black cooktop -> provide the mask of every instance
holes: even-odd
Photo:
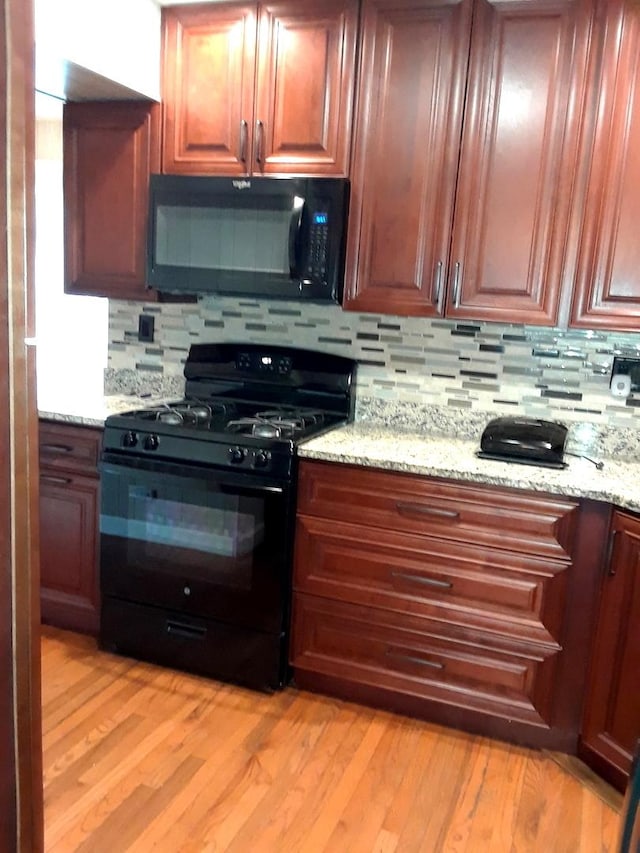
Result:
[[[192,345],[185,367],[185,396],[182,400],[110,416],[106,419],[103,447],[104,452],[133,456],[147,456],[221,466],[232,466],[244,470],[279,473],[290,467],[289,459],[295,452],[295,443],[353,418],[355,399],[356,362],[340,356],[290,347],[226,343]]]

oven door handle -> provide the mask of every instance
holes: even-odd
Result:
[[[283,494],[284,490],[282,487],[274,486],[255,486],[253,485],[231,486],[222,482],[218,487],[220,492],[227,494],[243,494],[247,493],[254,494],[262,494],[266,493],[271,494]]]

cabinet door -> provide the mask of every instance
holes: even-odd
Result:
[[[583,109],[584,85],[591,21],[590,0],[506,0],[475,0],[473,30],[449,275],[448,316],[512,322],[554,324],[557,317],[569,209]]]
[[[613,546],[611,559],[602,589],[598,623],[593,647],[590,678],[582,736],[581,751],[586,760],[618,787],[623,789],[630,771],[632,757],[640,732],[640,520],[622,512],[615,512],[613,524]]]
[[[97,633],[99,621],[97,573],[98,480],[80,475],[53,473],[41,471],[40,484],[40,554],[41,576],[41,608],[43,621],[65,628],[93,633]]]
[[[146,287],[146,224],[148,212],[149,173],[159,170],[159,146],[158,109],[148,102],[68,103],[64,109],[65,293],[148,300],[155,298]]]
[[[255,4],[207,4],[202,6],[172,7],[163,10],[163,91],[164,113],[162,170],[166,173],[210,173],[235,175],[248,173],[252,162],[251,135],[253,124],[253,106],[257,15]]]
[[[256,78],[255,136],[253,170],[269,174],[275,173],[329,175],[346,175],[348,170],[358,6],[354,0],[335,0],[300,3],[300,0],[266,3],[260,6],[258,72]]]
[[[364,0],[357,119],[355,134],[348,252],[347,257],[345,307],[353,310],[427,316],[442,313],[455,188],[462,112],[471,23],[472,1],[452,2],[442,0]]]
[[[637,330],[640,317],[640,242],[637,237],[640,218],[640,53],[640,6],[627,0],[608,0],[602,6],[607,10],[604,22],[604,58],[601,78],[594,81],[593,88],[600,96],[586,199],[580,206],[579,215],[583,217],[571,326]]]

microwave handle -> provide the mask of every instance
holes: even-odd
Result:
[[[294,207],[291,214],[289,229],[289,256],[290,278],[299,279],[302,277],[300,253],[301,247],[302,218],[304,207],[304,203],[298,207]]]

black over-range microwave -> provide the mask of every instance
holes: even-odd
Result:
[[[304,299],[340,303],[342,298],[349,189],[348,180],[334,178],[212,177],[152,175],[150,182],[150,203],[147,262],[147,284],[163,293],[220,294],[260,298]]]

